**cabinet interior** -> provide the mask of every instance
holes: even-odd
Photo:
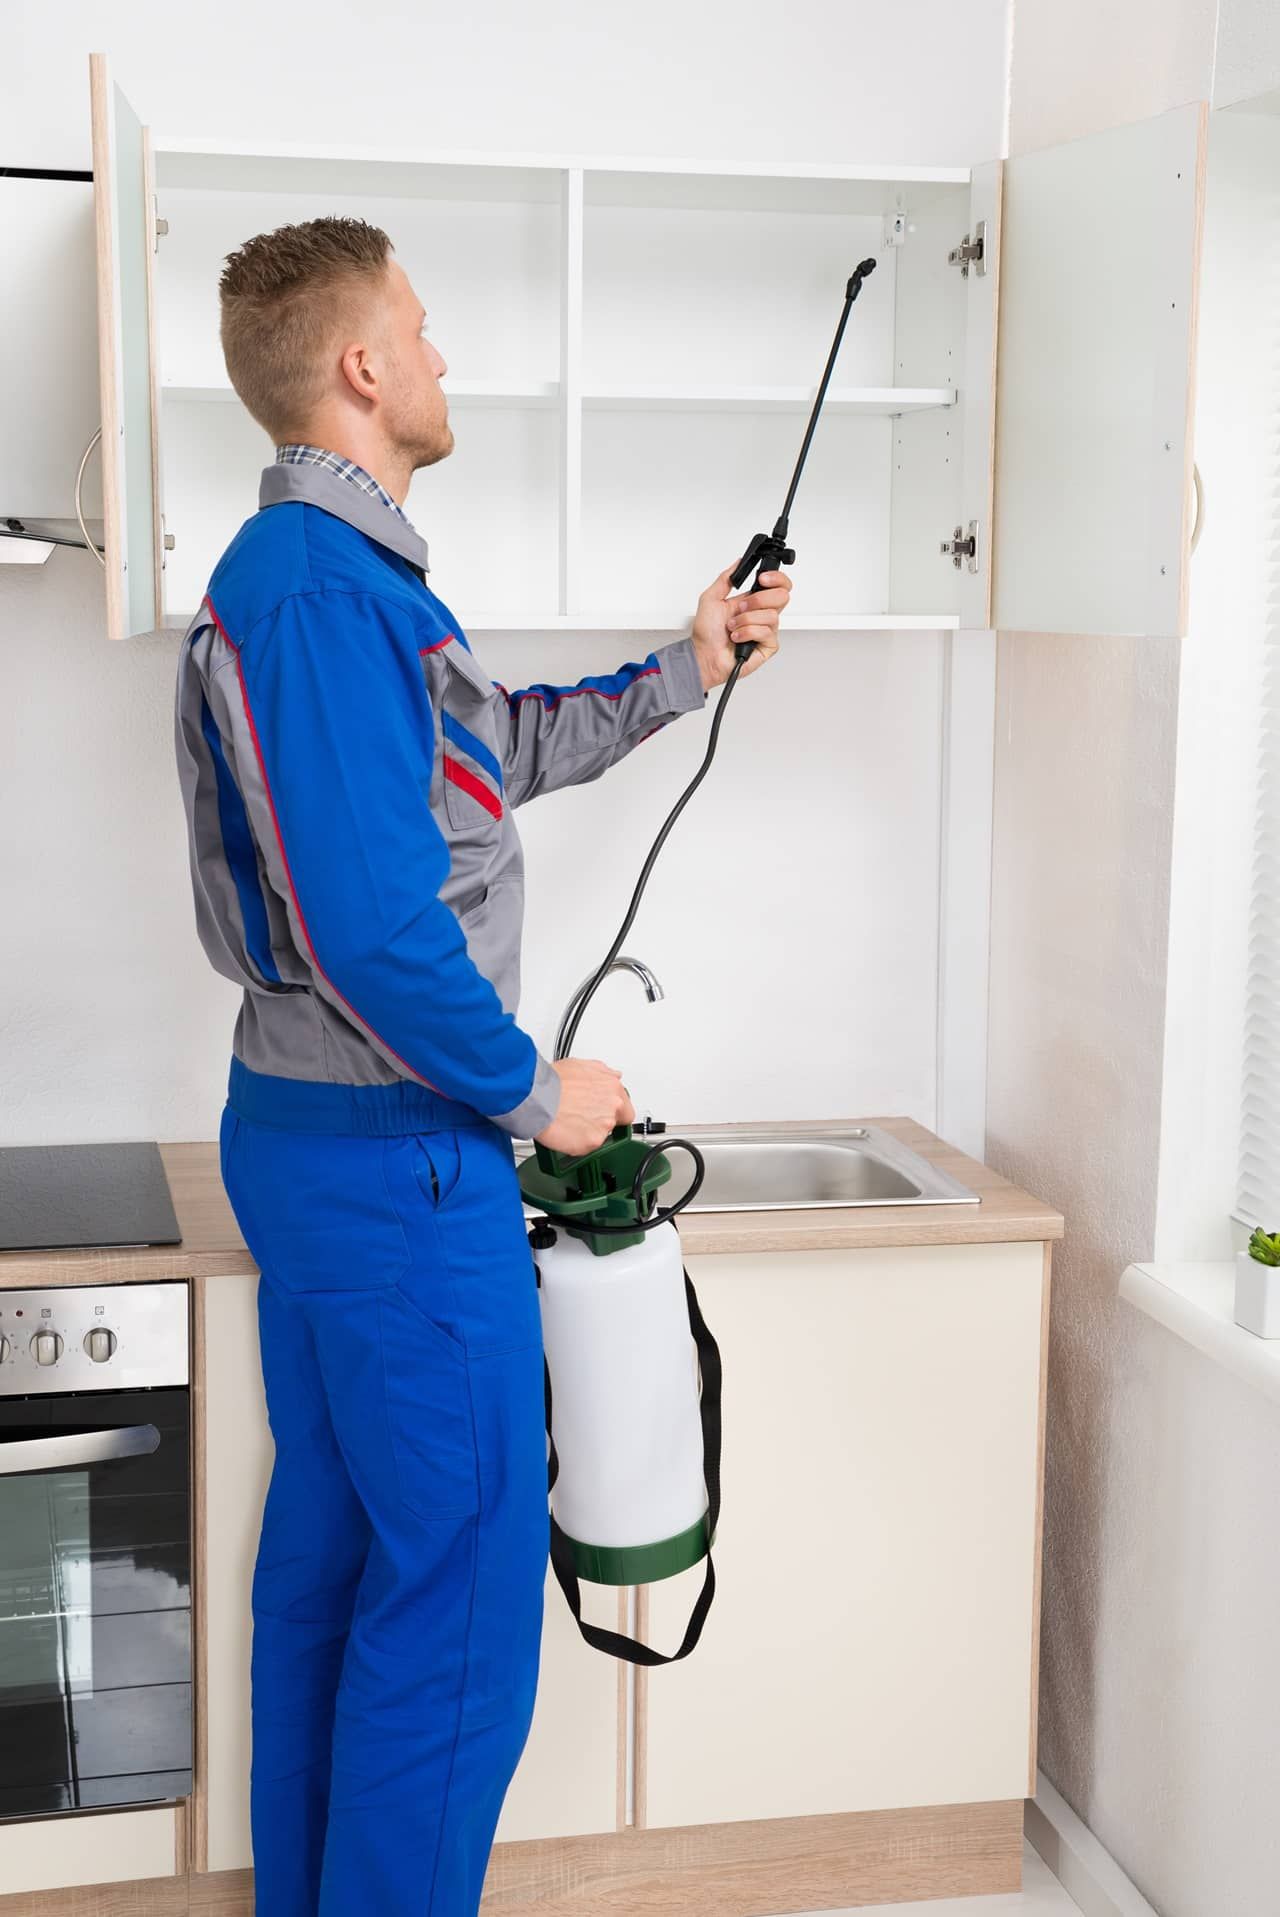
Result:
[[[415,475],[406,509],[432,548],[431,584],[466,627],[682,629],[702,588],[778,515],[854,265],[873,253],[878,263],[853,310],[792,517],[795,589],[787,623],[794,628],[957,625],[961,575],[939,549],[961,518],[966,282],[946,255],[968,231],[969,174],[733,172],[196,151],[156,144],[157,211],[168,224],[155,258],[163,513],[175,544],[164,565],[165,623],[185,624],[222,549],[256,504],[256,480],[272,446],[229,388],[218,340],[217,282],[224,257],[251,235],[327,213],[356,215],[384,227],[427,310],[430,335],[445,358],[455,449],[446,462]]]

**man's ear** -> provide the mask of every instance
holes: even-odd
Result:
[[[359,341],[354,341],[345,348],[340,360],[342,374],[353,392],[362,400],[369,401],[380,397],[380,384],[377,371],[367,345]]]

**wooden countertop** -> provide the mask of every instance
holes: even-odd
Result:
[[[847,1122],[879,1126],[982,1196],[979,1206],[893,1207],[693,1215],[680,1221],[681,1242],[686,1255],[1057,1239],[1063,1235],[1063,1216],[907,1118],[859,1118]],[[0,1289],[255,1273],[256,1267],[244,1244],[222,1186],[215,1141],[160,1145],[183,1238],[181,1246],[110,1250],[18,1252],[0,1253]],[[671,1134],[730,1129],[757,1130],[756,1126],[671,1126]],[[777,1130],[802,1130],[799,1121],[778,1125]]]

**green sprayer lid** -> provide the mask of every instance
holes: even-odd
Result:
[[[630,1124],[619,1125],[596,1151],[577,1158],[536,1144],[534,1154],[520,1167],[519,1180],[525,1202],[563,1223],[565,1229],[600,1256],[644,1242],[645,1233],[592,1233],[593,1224],[624,1225],[649,1214],[655,1192],[671,1179],[671,1163],[663,1152],[653,1156],[645,1171],[640,1190],[641,1207],[638,1211],[633,1188],[637,1170],[652,1150],[652,1139],[634,1137]]]

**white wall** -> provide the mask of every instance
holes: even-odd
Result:
[[[1004,134],[1005,0],[915,0],[907,9],[850,9],[833,0],[799,0],[784,20],[761,0],[626,9],[589,4],[430,6],[247,5],[70,4],[55,10],[28,2],[6,12],[3,115],[7,164],[89,166],[87,53],[105,49],[121,87],[161,134],[313,142],[321,120],[345,143],[689,157],[965,164],[998,155]],[[650,1009],[629,981],[611,981],[584,1029],[584,1041],[621,1066],[641,1102],[670,1119],[934,1112],[941,642],[935,635],[797,638],[784,661],[740,690],[715,772],[671,841],[630,944],[662,977],[669,999]],[[136,1136],[213,1137],[223,1094],[236,995],[209,969],[195,935],[169,726],[176,637],[109,646],[103,636],[102,579],[88,555],[59,550],[45,567],[0,570],[0,751],[8,798],[0,813],[0,889],[8,921],[0,952],[0,1140],[30,1142]],[[609,942],[648,838],[700,756],[706,721],[692,720],[653,740],[605,786],[543,802],[526,813],[531,892],[523,1016],[546,1044],[564,999]],[[477,641],[494,675],[509,684],[611,668],[648,641]],[[708,582],[732,555],[707,552]],[[803,545],[803,494],[793,528]]]
[[[1067,1237],[1055,1254],[1049,1386],[1040,1765],[1163,1917],[1256,1917],[1275,1908],[1279,1672],[1268,1642],[1280,1602],[1280,1568],[1267,1513],[1280,1460],[1280,1429],[1270,1407],[1116,1297],[1124,1265],[1154,1253],[1162,1168],[1168,1219],[1201,1236],[1178,1255],[1201,1256],[1209,1229],[1204,1172],[1224,1162],[1222,1098],[1196,1079],[1231,1008],[1196,1004],[1223,932],[1205,919],[1228,902],[1236,865],[1181,782],[1194,775],[1178,699],[1231,701],[1230,666],[1215,671],[1214,656],[1232,645],[1231,619],[1204,605],[1214,563],[1210,531],[1192,569],[1192,633],[1184,648],[1163,640],[1000,635],[993,877],[988,1143],[992,1163],[1063,1210]],[[1212,95],[1215,8],[1201,0],[1088,0],[1079,8],[1019,0],[1012,53],[1011,146],[1021,152]],[[1175,784],[1180,804],[1180,851],[1199,840],[1215,876],[1212,892],[1173,891]],[[1210,518],[1233,513],[1228,489],[1214,483]],[[1217,1231],[1230,1196],[1219,1178]]]
[[[1104,1517],[1096,1559],[1080,1544],[1080,1584],[1094,1628],[1092,1652],[1052,1700],[1060,1730],[1089,1751],[1089,1824],[1163,1917],[1273,1917],[1280,1883],[1280,1768],[1275,1730],[1280,1699],[1280,1646],[1274,1625],[1280,1600],[1280,1533],[1270,1519],[1280,1472],[1280,1419],[1276,1405],[1150,1319],[1123,1303],[1105,1336],[1112,1383],[1101,1428],[1091,1435],[1085,1420],[1098,1401],[1074,1401],[1075,1448],[1093,1453]]]
[[[1010,154],[1032,151],[1114,126],[1150,117],[1174,105],[1210,96],[1218,0],[1070,0],[1015,0],[1009,142]]]
[[[1280,12],[1272,0],[1220,0],[1220,18],[1214,84],[1214,105],[1229,104],[1280,89]]]
[[[355,144],[714,157],[964,165],[998,156],[1003,147],[1005,8],[1001,0],[915,0],[903,8],[853,8],[832,0],[802,0],[783,15],[766,0],[649,0],[643,11],[587,0],[544,0],[534,9],[511,0],[405,5],[379,0],[355,12],[341,0],[275,0],[271,6],[198,0],[178,10],[157,0],[72,0],[55,11],[34,0],[10,0],[5,19],[7,164],[68,167],[88,164],[87,53],[105,49],[134,105],[165,134],[217,135],[225,140],[315,141],[317,121],[335,115],[334,138]]]

